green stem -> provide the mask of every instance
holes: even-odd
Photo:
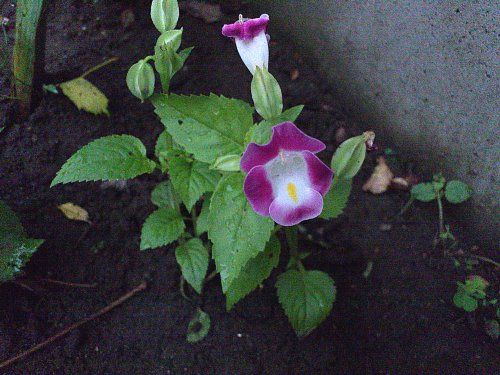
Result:
[[[445,233],[444,220],[443,207],[441,197],[438,191],[436,194],[438,207],[439,213],[439,230],[440,234],[443,233]]]
[[[97,65],[83,73],[80,77],[80,78],[84,78],[88,75],[94,72],[111,63],[118,60],[120,58],[116,57],[113,57]]]
[[[414,201],[414,197],[412,195],[409,200],[403,207],[400,211],[397,216],[401,216],[410,208]]]
[[[471,254],[469,255],[479,260],[481,260],[487,263],[489,263],[495,266],[500,268],[500,263],[497,262],[489,258],[481,256],[475,254]]]
[[[301,261],[300,256],[298,249],[298,229],[295,225],[290,227],[285,227],[285,235],[287,242],[290,254],[290,256],[294,261],[300,271],[304,273],[305,269]]]

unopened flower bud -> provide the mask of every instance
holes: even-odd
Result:
[[[283,105],[282,94],[281,89],[276,79],[270,74],[266,68],[255,67],[256,69],[251,84],[251,91],[256,110],[265,120],[278,117],[282,113]]]
[[[215,169],[217,170],[230,172],[239,171],[240,169],[240,161],[241,157],[239,155],[231,154],[227,155],[217,158],[214,163],[211,167],[211,169]]]
[[[153,0],[151,6],[151,18],[154,25],[160,33],[174,29],[177,23],[179,16],[179,8],[177,0]]]
[[[129,68],[126,79],[127,85],[131,93],[142,101],[148,98],[152,95],[154,91],[155,81],[155,77],[153,69],[145,60],[141,60]]]

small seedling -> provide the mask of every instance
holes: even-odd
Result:
[[[464,202],[470,198],[472,194],[472,189],[464,183],[458,180],[446,181],[442,174],[435,174],[431,182],[420,183],[414,186],[411,190],[410,200],[402,209],[400,214],[404,213],[411,205],[415,200],[423,202],[427,202],[436,201],[438,206],[439,220],[439,230],[436,237],[435,246],[439,243],[445,248],[450,248],[456,246],[457,242],[455,236],[451,233],[449,225],[445,225],[443,203],[443,197],[450,203],[455,204],[459,204]]]
[[[478,308],[480,300],[482,302],[486,298],[486,294],[485,290],[489,284],[485,279],[479,276],[469,276],[465,281],[465,283],[457,282],[457,290],[453,298],[454,305],[462,309],[467,312],[472,312]]]
[[[14,212],[0,200],[0,283],[11,280],[20,273],[22,268],[37,249],[44,241],[39,239],[33,239],[28,237],[18,218]]]

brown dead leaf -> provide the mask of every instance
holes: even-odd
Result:
[[[391,184],[391,188],[398,190],[402,190],[404,191],[409,190],[410,186],[408,182],[405,178],[401,177],[396,177],[392,179]]]
[[[374,170],[370,177],[362,187],[363,191],[367,191],[373,194],[381,194],[385,192],[388,188],[394,176],[390,169],[386,163],[385,158],[381,156],[382,157],[377,158],[377,165]]]
[[[83,221],[88,223],[91,224],[91,221],[89,219],[89,215],[87,211],[81,207],[72,203],[69,202],[58,206],[58,208],[68,219],[72,220]]]
[[[299,74],[300,74],[298,69],[294,68],[291,72],[290,75],[290,79],[293,81],[299,78]]]
[[[347,134],[346,129],[342,126],[338,128],[335,133],[335,140],[337,144],[341,144],[343,142],[347,139]]]

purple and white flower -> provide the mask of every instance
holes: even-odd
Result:
[[[227,24],[222,27],[222,35],[229,37],[234,38],[236,43],[237,49],[243,61],[252,74],[254,74],[256,67],[267,68],[269,58],[268,35],[266,35],[267,26],[269,21],[269,16],[263,13],[259,18],[251,19],[245,19],[240,15],[239,20],[232,24]]]
[[[277,223],[284,226],[291,226],[320,215],[323,208],[323,198],[329,190],[333,176],[332,170],[319,159],[315,154],[325,149],[325,145],[320,141],[305,134],[289,121],[273,127],[271,140],[268,144],[260,145],[253,143],[249,144],[242,157],[240,165],[242,170],[248,173],[244,183],[244,193],[255,212],[263,216],[269,216]]]

